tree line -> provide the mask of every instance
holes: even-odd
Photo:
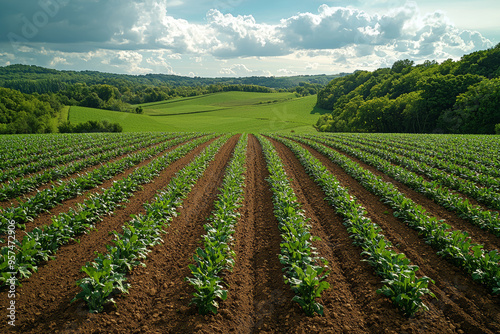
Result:
[[[235,78],[231,77],[207,78],[160,74],[130,75],[107,73],[92,71],[61,71],[30,65],[15,64],[0,68],[0,86],[17,90],[26,93],[54,93],[64,89],[73,84],[80,83],[89,86],[101,84],[106,84],[116,87],[123,92],[127,86],[130,90],[142,86],[155,87],[166,86],[171,88],[180,87],[206,87],[212,85],[240,85],[261,86],[281,90],[293,89],[301,83],[318,84],[325,87],[332,79],[347,74],[327,75],[304,75],[281,77],[268,76],[270,77],[256,76]]]
[[[427,61],[416,66],[411,60],[401,60],[394,63],[391,68],[383,68],[373,71],[357,71],[353,74],[332,80],[325,88],[318,93],[317,106],[333,111],[331,113],[321,116],[316,125],[318,131],[341,132],[394,132],[417,133],[451,133],[492,134],[500,130],[500,88],[500,44],[490,49],[476,52],[463,56],[460,61],[447,60],[440,64],[435,61]]]

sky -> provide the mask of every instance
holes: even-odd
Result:
[[[443,61],[450,58],[457,60],[465,54],[492,47],[500,42],[500,0],[419,0],[415,1],[395,0],[192,0],[0,0],[0,66],[15,64],[28,64],[63,70],[86,70],[137,75],[155,73],[208,77],[279,76],[313,74],[333,74],[389,67],[397,60],[409,59],[418,64],[428,60]]]

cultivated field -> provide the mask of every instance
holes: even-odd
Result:
[[[145,132],[116,134],[32,135],[0,137],[0,237],[1,241],[0,282],[0,332],[41,333],[468,333],[500,333],[500,153],[500,136],[341,134],[299,134],[288,131],[280,135]],[[149,114],[169,113],[167,105],[149,105]]]
[[[291,93],[224,92],[213,94],[176,99],[140,105],[145,110],[143,114],[128,113],[73,106],[69,113],[69,120],[74,124],[94,120],[105,120],[121,124],[125,132],[152,131],[188,132],[193,131],[214,132],[274,132],[278,131],[315,132],[313,125],[320,116],[328,111],[315,107],[317,100],[315,95],[297,98]]]

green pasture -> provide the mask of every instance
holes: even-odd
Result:
[[[117,122],[122,125],[124,132],[157,131],[177,131],[188,132],[192,131],[215,132],[274,132],[278,131],[302,133],[307,132],[316,132],[312,125],[316,123],[320,115],[328,111],[315,107],[316,101],[316,96],[301,97],[297,98],[293,93],[262,93],[240,92],[225,92],[199,96],[175,99],[166,101],[145,104],[141,105],[144,110],[143,114],[126,113],[80,107],[71,107],[69,114],[69,120],[75,124],[92,120],[106,120],[110,122]]]

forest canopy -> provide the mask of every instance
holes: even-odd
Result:
[[[332,80],[325,88],[318,93],[317,104],[321,108],[332,110],[332,113],[321,116],[316,125],[318,130],[332,132],[394,132],[417,133],[454,133],[491,134],[495,133],[495,126],[500,123],[500,44],[493,48],[465,55],[459,61],[447,60],[440,64],[434,61],[427,61],[416,66],[411,60],[402,60],[395,62],[391,68],[382,68],[372,72],[366,71],[357,71],[353,74]]]
[[[35,133],[49,133],[57,131],[56,125],[51,120],[55,117],[62,107],[58,101],[52,100],[50,96],[46,96],[38,97],[34,95],[24,94],[14,90],[0,87],[0,133],[16,133],[20,134]]]

